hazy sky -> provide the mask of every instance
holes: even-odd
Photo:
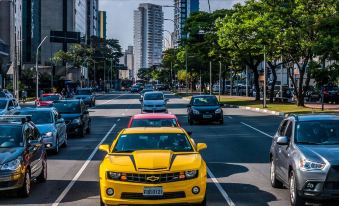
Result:
[[[160,5],[174,5],[174,0],[99,0],[99,9],[107,11],[107,34],[108,38],[114,38],[119,40],[124,51],[128,45],[133,45],[133,11],[137,9],[140,3],[152,3]],[[242,2],[244,0],[210,0],[211,4],[211,10],[215,10],[223,8],[230,8],[234,4],[238,2]],[[174,12],[174,8],[171,7],[167,8],[163,8],[164,18],[173,19]],[[200,0],[200,10],[208,11],[208,0]],[[173,31],[173,22],[169,21],[165,21],[164,29],[169,31]],[[168,32],[163,32],[166,38],[170,39]]]

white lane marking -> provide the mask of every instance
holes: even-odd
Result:
[[[231,199],[226,192],[222,187],[215,176],[214,175],[208,167],[207,166],[207,170],[209,177],[210,175],[210,178],[216,186],[228,204],[230,206],[235,206],[234,202]]]
[[[100,142],[95,148],[84,164],[83,164],[81,168],[73,178],[71,181],[63,191],[52,205],[53,206],[58,206],[60,203],[64,198],[84,171],[98,150],[99,146],[103,143],[112,132],[116,126],[116,124],[114,124],[106,134],[102,140]]]
[[[120,114],[123,116],[125,116],[125,113]]]
[[[242,124],[260,133],[271,138],[273,138],[273,136],[266,133],[250,125],[243,122],[239,122]]]
[[[121,94],[123,95],[120,95],[112,99],[108,100],[105,102],[96,106],[96,107],[99,106],[106,104],[112,101],[113,100],[118,99],[120,97],[125,95],[126,94]],[[94,108],[95,108],[95,107],[94,106]]]
[[[234,118],[230,116],[226,116],[230,119],[232,119]]]
[[[119,122],[120,120],[121,119],[116,120]]]

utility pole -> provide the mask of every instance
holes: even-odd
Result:
[[[221,75],[222,67],[221,56],[220,54],[220,59],[219,64],[220,68],[219,66],[219,103],[221,99]]]
[[[210,91],[210,96],[212,93],[212,61],[208,62],[210,63],[210,89],[209,87]]]
[[[186,73],[186,96],[188,93],[188,61],[187,48],[185,53],[186,55],[185,54],[185,59]]]
[[[104,86],[103,89],[104,87],[104,92],[106,92],[106,59],[104,62],[104,81],[103,79]]]
[[[266,54],[265,45],[264,48],[264,82],[263,97],[263,107],[265,108],[267,107],[266,100]]]
[[[248,67],[246,64],[246,95],[248,98]]]
[[[43,40],[40,43],[37,48],[36,53],[36,99],[40,98],[39,97],[39,77],[38,64],[39,50],[43,43],[47,38],[49,36],[45,36]]]
[[[281,77],[280,92],[281,101],[282,101],[283,95],[283,63],[282,54],[281,56],[281,62],[280,69]]]

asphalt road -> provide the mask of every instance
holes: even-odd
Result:
[[[269,175],[268,153],[271,142],[271,137],[275,132],[282,118],[236,109],[224,109],[225,119],[225,125],[199,125],[189,126],[187,122],[186,109],[187,101],[168,93],[169,100],[169,112],[176,114],[180,122],[185,129],[193,132],[194,141],[207,143],[208,149],[202,153],[209,167],[209,176],[207,190],[207,205],[215,206],[236,205],[265,205],[284,206],[289,205],[288,191],[284,189],[274,189],[270,186]],[[82,138],[69,138],[69,147],[61,149],[59,155],[49,155],[48,160],[48,182],[41,184],[33,184],[31,197],[24,199],[16,197],[14,193],[0,193],[0,205],[39,205],[66,206],[70,205],[89,206],[99,205],[98,167],[105,153],[96,150],[99,143],[111,143],[118,131],[126,127],[130,116],[134,114],[140,113],[139,95],[133,94],[117,94],[102,95],[98,96],[96,107],[89,110],[92,118],[92,133]]]

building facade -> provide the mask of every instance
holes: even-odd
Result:
[[[97,36],[98,28],[98,15],[99,1],[97,0],[87,0],[87,39],[88,39],[93,36]]]
[[[187,34],[183,31],[184,26],[187,19],[190,15],[191,13],[200,11],[199,10],[199,0],[174,0],[174,47],[178,47],[179,44],[181,39],[187,38]]]
[[[106,11],[99,11],[98,14],[98,29],[97,33],[100,38],[102,39],[106,39],[107,35],[106,33],[107,17]]]
[[[160,65],[161,61],[163,42],[163,27],[164,15],[161,6],[153,4],[146,3],[144,4],[140,4],[138,10],[134,10],[134,74],[134,78],[137,79],[137,73],[140,68],[148,68],[156,65]]]

